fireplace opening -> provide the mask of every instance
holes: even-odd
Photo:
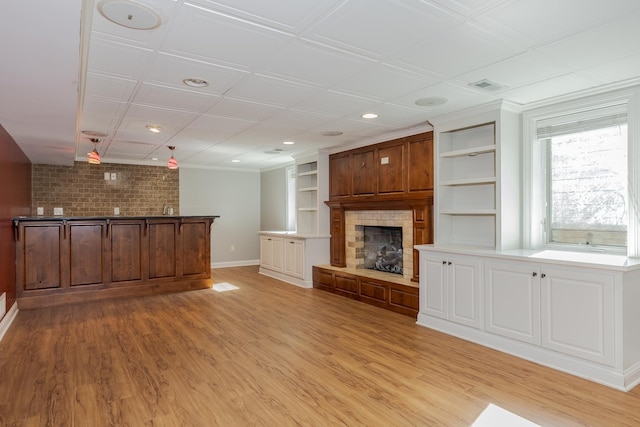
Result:
[[[364,240],[364,268],[398,274],[403,274],[402,227],[378,226],[364,226],[364,232],[363,236]]]

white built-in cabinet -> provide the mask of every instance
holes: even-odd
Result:
[[[435,172],[435,193],[434,240],[436,244],[455,244],[488,248],[507,249],[519,247],[521,243],[520,234],[520,174],[520,114],[501,102],[456,115],[443,117],[434,122],[435,144],[434,168]]]
[[[288,283],[307,288],[313,287],[312,278],[312,269],[313,265],[329,264],[329,236],[300,235],[296,233],[284,232],[260,232],[260,273],[272,277],[279,279]]]
[[[324,151],[313,151],[295,157],[296,185],[296,231],[260,231],[260,273],[302,287],[309,288],[313,287],[312,276],[312,265],[330,264],[329,208],[324,202],[328,200],[329,173],[328,154]]]
[[[417,245],[420,255],[420,309],[416,323],[623,390],[629,390],[640,382],[640,335],[637,331],[640,320],[640,259],[591,254],[576,255],[557,251],[530,251],[524,250],[496,251],[451,246]]]

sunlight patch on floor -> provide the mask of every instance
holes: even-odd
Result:
[[[489,404],[478,417],[472,425],[472,427],[504,427],[540,427],[539,425],[525,419],[494,404]]]
[[[239,289],[238,287],[229,283],[225,282],[222,283],[214,284],[212,288],[216,291],[218,292],[222,292],[227,291]]]

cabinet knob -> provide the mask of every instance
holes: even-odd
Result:
[[[444,265],[448,262],[444,260],[442,262],[443,266]]]
[[[446,264],[451,265],[452,263],[450,261]]]
[[[545,278],[546,276],[546,274],[542,273],[541,276],[541,278]]]
[[[533,272],[532,275],[534,277],[538,276],[537,275],[537,272]]]

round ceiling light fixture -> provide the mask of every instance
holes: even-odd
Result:
[[[81,133],[92,138],[103,138],[107,136],[108,134],[102,132],[89,130],[82,130]]]
[[[329,130],[321,133],[322,136],[328,136],[333,137],[342,135],[343,133],[342,131],[334,130]]]
[[[186,78],[182,80],[183,84],[190,87],[201,88],[209,86],[209,84],[206,80],[198,78]]]
[[[160,133],[162,129],[162,127],[155,125],[146,125],[146,128],[150,131],[154,133]]]
[[[447,102],[447,98],[437,97],[425,97],[423,98],[418,99],[415,101],[415,105],[428,107],[441,105]]]
[[[98,10],[102,16],[110,21],[127,28],[139,30],[150,30],[158,27],[161,23],[161,18],[154,10],[142,4],[133,1],[125,0],[103,0],[98,5]]]

